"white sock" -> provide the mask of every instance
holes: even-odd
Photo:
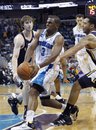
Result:
[[[62,97],[58,95],[54,98],[58,100],[62,99]]]
[[[66,107],[66,104],[62,104],[61,110],[62,109],[63,111]]]
[[[27,113],[26,117],[26,121],[32,123],[33,122],[34,112],[33,110],[28,110]]]
[[[12,97],[17,98],[17,95],[14,93],[12,93]]]

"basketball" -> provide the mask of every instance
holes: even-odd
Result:
[[[19,65],[17,69],[17,73],[19,77],[23,80],[28,80],[32,78],[32,76],[34,68],[31,67],[29,63],[24,61],[24,62]]]

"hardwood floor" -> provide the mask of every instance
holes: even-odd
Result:
[[[90,95],[90,89],[84,89],[86,90],[82,90],[79,97],[77,104],[78,104],[80,110],[79,115],[77,121],[74,122],[73,125],[69,126],[50,127],[45,130],[96,130],[96,101],[95,103]],[[5,115],[7,114],[11,115],[12,113],[10,109],[10,107],[8,103],[7,104],[8,95],[9,97],[10,93],[15,92],[17,93],[21,91],[14,86],[1,86],[0,89],[0,115]],[[40,101],[39,99],[39,103],[38,110],[37,108],[36,114],[58,114],[62,112],[61,110],[53,109],[54,108],[49,108],[41,106]],[[68,98],[71,87],[68,84],[66,87],[62,85],[61,91],[64,98]],[[19,105],[19,113],[22,114],[23,112],[23,105]],[[1,118],[0,118],[1,121],[3,119]]]

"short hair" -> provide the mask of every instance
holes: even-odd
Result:
[[[76,17],[77,19],[77,17],[82,18],[80,17],[84,18],[84,15],[82,14],[77,14]]]
[[[89,23],[91,24],[94,24],[95,29],[96,27],[96,16],[88,16],[90,17],[85,17],[89,19]]]
[[[32,21],[33,23],[33,18],[32,17],[28,15],[24,15],[21,19],[21,26],[25,25],[24,24],[24,21],[25,23],[28,19],[28,21]]]
[[[58,26],[59,27],[61,23],[61,21],[59,17],[55,15],[49,15],[48,18],[53,18],[55,22]]]

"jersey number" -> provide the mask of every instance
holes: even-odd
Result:
[[[41,53],[42,56],[46,55],[45,54],[45,48],[42,48]]]

